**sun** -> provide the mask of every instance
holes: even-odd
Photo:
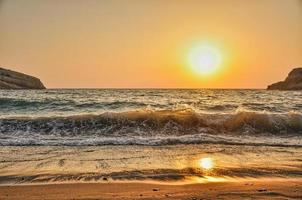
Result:
[[[207,75],[211,74],[215,72],[219,69],[222,59],[220,51],[216,46],[210,45],[206,44],[208,45],[201,45],[191,49],[189,53],[188,59],[190,67],[197,73],[201,75]]]
[[[208,158],[202,158],[199,162],[200,167],[207,170],[212,169],[214,166],[213,160],[212,159],[207,157]]]

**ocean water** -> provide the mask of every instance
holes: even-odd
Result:
[[[73,89],[65,90],[26,90],[14,91],[4,90],[0,91],[0,145],[47,145],[67,145],[71,146],[92,145],[161,145],[211,143],[286,145],[302,146],[302,139],[302,92],[287,92],[259,90],[187,90],[131,89],[127,90],[107,89]]]
[[[215,181],[231,180],[239,178],[257,178],[261,177],[286,178],[302,178],[302,92],[298,91],[236,90],[179,89],[51,89],[49,90],[0,90],[0,184],[12,184],[60,181],[59,182],[134,180],[150,180],[171,181],[187,179],[209,181],[208,177]],[[213,160],[213,169],[201,169],[200,160],[205,157]]]

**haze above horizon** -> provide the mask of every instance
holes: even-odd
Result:
[[[302,0],[264,0],[244,1],[236,0],[170,0],[166,1],[154,0],[147,1],[133,0],[76,0],[72,1],[64,0],[29,0],[25,1],[15,0],[0,0],[0,66],[39,77],[48,88],[264,88],[269,84],[284,79],[291,68],[302,67]]]

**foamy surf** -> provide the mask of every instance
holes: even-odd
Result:
[[[183,89],[167,90],[146,89],[136,90],[92,89],[72,89],[68,90],[15,91],[0,90],[0,145],[4,146],[9,145],[39,145],[43,146],[52,145],[58,146],[111,145],[154,145],[199,144],[206,143],[266,145],[300,146],[302,142],[302,115],[301,92],[284,92],[260,90],[187,90]]]
[[[298,146],[302,144],[299,139],[302,137],[302,115],[295,112],[276,114],[266,112],[238,111],[232,114],[213,114],[197,113],[190,109],[183,109],[181,110],[163,110],[159,111],[149,110],[140,110],[116,113],[110,112],[97,115],[78,115],[65,117],[11,118],[4,118],[0,119],[0,145],[161,145],[184,144],[214,143],[231,144],[274,145],[282,145],[286,146],[291,145]]]

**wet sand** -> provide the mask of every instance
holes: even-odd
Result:
[[[0,154],[3,155],[0,159],[0,200],[17,199],[33,200],[47,199],[51,200],[72,199],[82,200],[103,199],[122,199],[126,200],[135,199],[183,199],[187,200],[214,199],[302,199],[302,177],[301,164],[302,148],[285,147],[250,146],[204,144],[203,145],[145,146],[115,146],[91,147],[0,147]],[[200,164],[201,158],[212,158],[214,168],[206,169]]]
[[[45,199],[61,200],[66,199],[90,200],[95,199],[123,199],[125,200],[130,199],[183,199],[193,200],[206,199],[287,199],[302,199],[302,180],[287,179],[285,180],[260,180],[232,182],[208,183],[184,185],[168,185],[144,183],[87,183],[65,184],[31,185],[0,186],[0,200],[26,199],[28,200]]]

